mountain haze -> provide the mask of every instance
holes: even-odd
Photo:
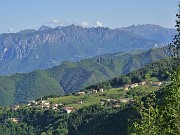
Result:
[[[159,26],[153,25],[142,25],[119,29],[113,29],[100,27],[94,28],[83,28],[79,26],[71,25],[70,26],[62,27],[51,28],[47,26],[43,26],[36,30],[24,30],[17,33],[8,33],[0,35],[0,75],[8,75],[13,73],[24,72],[30,72],[37,69],[45,69],[53,67],[59,64],[64,61],[78,61],[85,58],[89,58],[104,54],[126,51],[137,50],[141,49],[146,50],[155,47],[159,47],[169,42],[176,33],[174,29],[167,29]]]
[[[119,29],[122,30],[123,30],[129,33],[133,34],[142,38],[151,40],[158,41],[164,43],[170,43],[174,37],[177,33],[175,30],[175,29],[170,28],[166,28],[156,25],[147,24],[145,25],[136,25],[138,26],[133,25],[129,27],[121,28]]]

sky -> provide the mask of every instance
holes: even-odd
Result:
[[[175,15],[178,10],[178,0],[0,0],[0,33],[13,32],[17,32],[21,30],[28,29],[37,29],[43,25],[47,25],[53,27],[60,25],[64,26],[72,24],[79,25],[86,27],[94,27],[98,26],[103,27],[117,28],[130,26],[134,24],[136,25],[141,24],[154,24],[162,26],[168,28],[174,28],[176,19]]]

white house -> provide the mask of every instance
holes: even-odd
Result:
[[[63,109],[66,113],[70,113],[75,109],[72,107],[63,107]]]
[[[103,88],[100,88],[99,91],[102,92],[104,91]]]

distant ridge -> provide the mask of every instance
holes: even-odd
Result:
[[[138,26],[133,25],[128,27],[120,28],[120,30],[124,30],[129,33],[139,36],[139,37],[147,39],[152,40],[168,43],[172,41],[173,37],[173,35],[177,34],[178,33],[174,30],[176,29],[170,28],[165,28],[158,25],[146,24],[147,25],[143,24],[145,25],[136,25]]]
[[[8,75],[13,73],[24,72],[30,72],[37,69],[45,69],[53,67],[59,64],[64,61],[78,61],[82,59],[89,58],[105,54],[126,51],[137,50],[141,49],[146,50],[156,47],[160,47],[168,44],[172,39],[176,33],[175,29],[169,29],[165,28],[155,25],[141,25],[118,29],[112,29],[100,27],[94,28],[84,28],[79,26],[73,25],[69,25],[71,26],[51,28],[47,26],[42,26],[37,30],[24,30],[17,33],[12,33],[0,34],[0,75]]]

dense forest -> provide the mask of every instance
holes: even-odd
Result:
[[[102,106],[98,105],[93,105],[95,106],[91,106],[83,108],[71,114],[66,114],[61,112],[61,110],[55,111],[51,110],[41,111],[43,110],[29,109],[21,109],[15,112],[7,111],[3,111],[0,116],[1,120],[0,130],[0,134],[8,135],[11,134],[33,135],[34,134],[49,135],[53,134],[54,135],[63,135],[67,134],[72,135],[93,135],[91,134],[97,135],[101,134],[105,135],[109,135],[116,134],[123,135],[128,134],[128,119],[131,117],[136,115],[135,111],[129,108],[125,108],[121,110],[114,109],[109,107],[103,108]],[[9,121],[5,122],[8,118],[12,118],[14,117],[18,117],[23,119],[21,123],[16,123]]]

